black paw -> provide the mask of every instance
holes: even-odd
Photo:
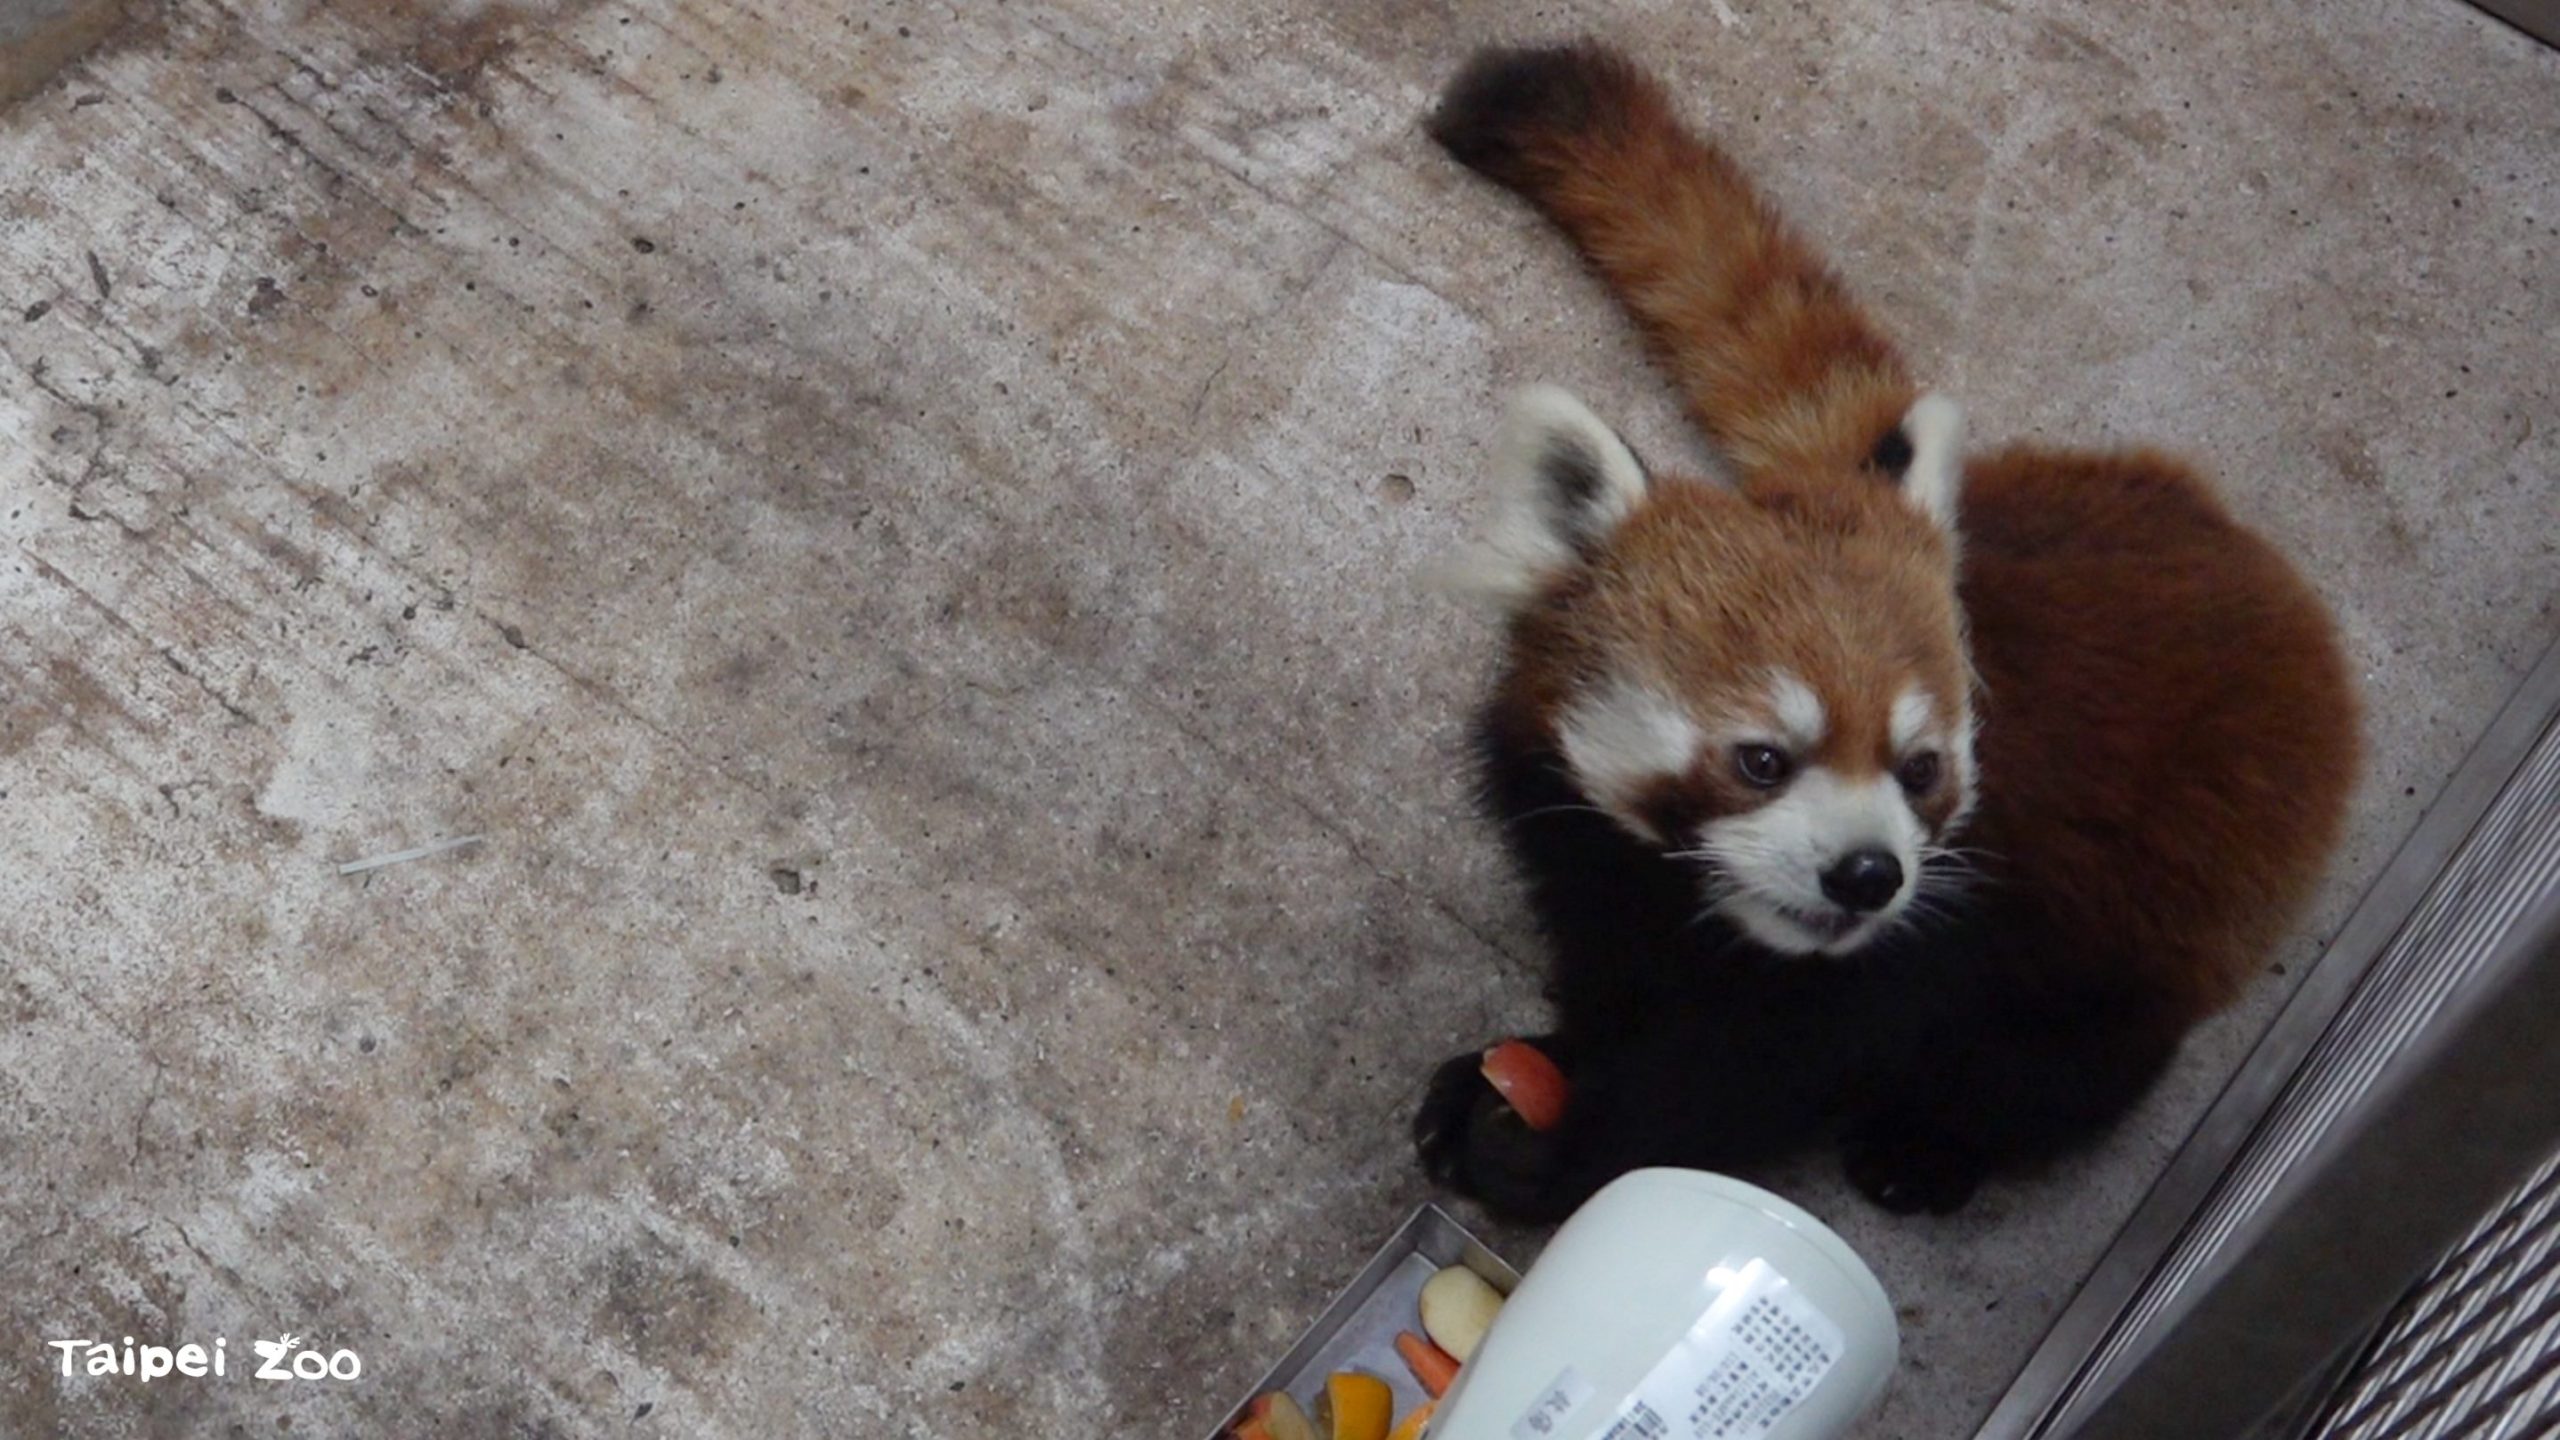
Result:
[[[1424,1172],[1437,1184],[1478,1201],[1494,1212],[1516,1219],[1547,1219],[1559,1213],[1558,1169],[1562,1151],[1556,1132],[1533,1132],[1481,1076],[1482,1052],[1472,1050],[1451,1057],[1438,1067],[1413,1122],[1415,1144]]]
[[[1477,52],[1446,88],[1428,127],[1432,138],[1460,162],[1502,183],[1516,185],[1535,158],[1541,139],[1564,139],[1592,128],[1619,103],[1629,86],[1646,83],[1626,60],[1596,45],[1588,44],[1536,49],[1490,48]]]
[[[1478,1104],[1493,1093],[1480,1074],[1481,1053],[1469,1050],[1449,1058],[1437,1068],[1413,1121],[1413,1135],[1422,1170],[1436,1184],[1452,1190],[1464,1190],[1468,1136]]]
[[[1845,1147],[1845,1168],[1852,1185],[1881,1207],[1896,1214],[1950,1214],[1963,1206],[1978,1188],[1987,1168],[1972,1150],[1920,1126],[1876,1124],[1853,1133]]]

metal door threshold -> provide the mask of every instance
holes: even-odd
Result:
[[[2560,47],[2560,0],[2471,0],[2476,7],[2503,20],[2528,35],[2546,44]]]
[[[2104,1255],[1977,1433],[1976,1440],[2019,1440],[2069,1434],[2097,1400],[2153,1348],[2230,1259],[2285,1177],[2360,1101],[2383,1068],[2480,969],[2531,907],[2560,893],[2560,643],[2537,663],[2372,886]]]

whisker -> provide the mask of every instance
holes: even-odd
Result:
[[[1719,857],[1703,846],[1695,849],[1673,853],[1673,857],[1698,862],[1708,867],[1700,877],[1698,906],[1684,928],[1694,930],[1718,918],[1721,907],[1739,888],[1738,882],[1718,864]]]
[[[1914,887],[1922,889],[1934,887],[1942,890],[1959,891],[1984,878],[1984,873],[1968,860],[1952,853],[1924,848],[1919,855],[1919,868]]]
[[[1506,818],[1505,824],[1518,824],[1551,815],[1566,813],[1586,813],[1607,818],[1608,812],[1594,805],[1569,803],[1559,803]]]
[[[1878,939],[1915,931],[1925,924],[1954,921],[1958,913],[1938,897],[1924,897],[1916,894],[1904,903],[1904,907],[1878,935]]]
[[[1686,929],[1695,930],[1711,922],[1722,918],[1720,914],[1721,896],[1700,906],[1687,923]]]

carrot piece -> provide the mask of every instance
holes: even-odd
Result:
[[[1547,1056],[1525,1041],[1507,1040],[1484,1051],[1481,1073],[1531,1130],[1549,1130],[1562,1121],[1567,1102],[1568,1084],[1563,1074]]]
[[[1428,1394],[1435,1399],[1445,1394],[1457,1373],[1460,1364],[1445,1351],[1420,1335],[1405,1331],[1397,1336],[1394,1343],[1396,1350]]]
[[[1438,1401],[1434,1399],[1414,1408],[1388,1436],[1388,1440],[1419,1440],[1434,1412]]]

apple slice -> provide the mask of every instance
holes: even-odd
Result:
[[[1514,1039],[1497,1044],[1484,1052],[1481,1073],[1533,1132],[1554,1128],[1564,1118],[1569,1092],[1568,1082],[1558,1067],[1532,1044]]]
[[[1442,1269],[1424,1283],[1419,1296],[1420,1319],[1428,1338],[1451,1358],[1463,1365],[1491,1326],[1503,1302],[1501,1294],[1482,1278],[1462,1265]]]
[[[1301,1407],[1286,1393],[1274,1391],[1258,1397],[1247,1407],[1247,1424],[1259,1425],[1259,1435],[1245,1440],[1318,1440],[1315,1428]]]

